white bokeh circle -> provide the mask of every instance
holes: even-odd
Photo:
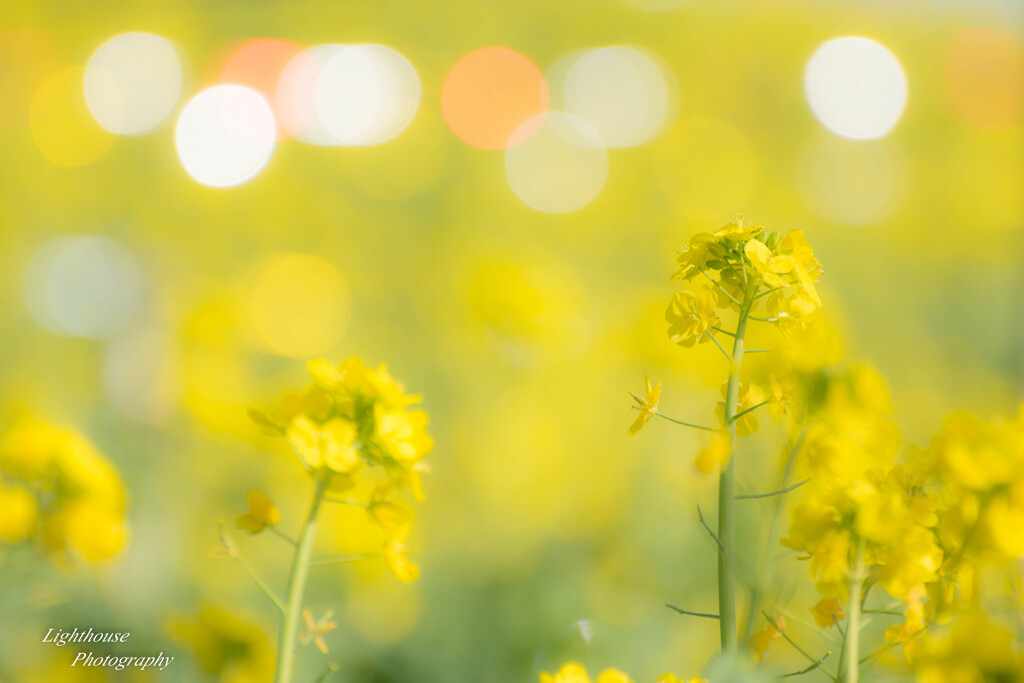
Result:
[[[133,135],[143,133],[156,127],[169,116],[181,96],[183,76],[183,70],[178,52],[168,40],[154,34],[133,32],[119,35],[102,44],[92,55],[85,70],[83,86],[87,107],[101,127],[116,134]]]
[[[176,145],[179,157],[188,174],[202,184],[214,187],[229,187],[241,184],[255,177],[266,165],[274,150],[277,134],[276,123],[272,110],[262,95],[253,89],[237,85],[218,85],[202,91],[189,102],[181,113],[176,130]]]
[[[596,198],[605,184],[608,166],[607,153],[601,137],[589,123],[574,115],[561,112],[549,112],[524,122],[511,139],[506,154],[506,171],[509,184],[515,194],[525,203],[535,209],[550,213],[567,213],[584,207]]]
[[[887,135],[901,118],[907,102],[907,80],[900,62],[887,48],[872,40],[861,37],[842,37],[827,41],[818,48],[806,65],[804,76],[805,94],[809,105],[816,118],[827,128],[840,136],[857,139],[875,139]]]

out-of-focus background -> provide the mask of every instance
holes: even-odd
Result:
[[[712,503],[715,484],[692,470],[697,437],[662,422],[629,439],[630,398],[645,373],[664,384],[663,411],[709,422],[725,366],[712,346],[682,350],[668,342],[664,321],[675,249],[695,232],[718,228],[738,213],[777,230],[804,229],[827,273],[818,285],[848,358],[873,363],[888,377],[906,442],[924,444],[950,409],[1013,413],[1020,391],[1023,332],[1019,316],[1024,216],[1024,10],[1018,2],[777,2],[630,0],[587,2],[26,2],[14,0],[0,22],[0,432],[29,415],[78,429],[119,470],[128,494],[129,539],[114,559],[54,566],[27,548],[6,548],[0,582],[0,676],[7,680],[260,680],[275,639],[274,610],[230,561],[210,559],[219,521],[242,512],[247,489],[257,485],[280,505],[285,530],[297,528],[308,491],[294,458],[247,419],[245,407],[306,383],[304,361],[317,356],[382,362],[424,400],[436,442],[414,540],[423,578],[405,586],[374,561],[316,570],[310,604],[336,610],[340,627],[326,636],[332,654],[302,653],[306,681],[335,660],[350,681],[527,681],[571,656],[596,669],[613,664],[646,681],[667,670],[694,676],[717,646],[716,628],[669,613],[663,602],[714,607],[713,548],[694,520],[694,502]],[[131,630],[132,653],[171,652],[178,658],[165,672],[143,674],[70,670],[70,651],[38,643],[47,628]],[[323,526],[324,552],[367,551],[377,542],[359,517],[340,511]],[[287,555],[273,536],[238,541],[271,582],[283,584]],[[740,479],[748,491],[775,465],[770,451]]]

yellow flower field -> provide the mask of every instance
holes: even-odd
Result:
[[[1018,314],[1024,241],[1024,11],[1012,0],[913,3],[720,0],[156,3],[13,0],[0,13],[0,566],[0,681],[585,683],[770,681],[970,683],[1024,680],[1024,331]]]

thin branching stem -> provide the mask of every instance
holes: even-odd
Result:
[[[743,304],[724,288],[720,283],[710,276],[707,272],[702,270],[701,273],[703,275],[711,281],[714,285],[734,303],[742,308]]]
[[[788,643],[799,653],[807,659],[811,664],[818,662],[818,659],[811,655],[798,644],[784,631],[778,631],[783,639]],[[820,671],[834,681],[838,680],[835,676],[830,673],[819,664],[816,670]],[[763,616],[770,624],[775,625],[775,621],[770,617],[766,611],[762,611]]]
[[[711,329],[722,333],[732,337],[735,337],[735,333],[716,326],[713,326]]]
[[[887,644],[876,651],[864,657],[859,660],[859,664],[863,664],[868,662],[876,658],[890,649],[894,647],[900,643],[897,642],[893,642]]]
[[[717,339],[712,335],[708,333],[707,337],[710,338],[725,357],[732,365],[734,361],[733,356],[729,354]]]
[[[336,564],[343,564],[352,563],[380,556],[379,553],[371,553],[367,554],[359,554],[355,555],[351,554],[335,555],[331,555],[310,559],[307,563],[308,567]]]
[[[671,422],[684,426],[706,431],[716,431],[714,428],[687,422],[665,415],[659,412],[654,415]]]
[[[281,531],[275,527],[267,527],[272,533],[293,546],[297,546],[297,541],[288,535]]]
[[[671,604],[666,603],[665,606],[674,611],[680,614],[690,616],[718,620],[720,617],[716,614],[696,612],[683,609]]]
[[[775,287],[766,290],[762,292],[755,296],[753,300],[756,301],[777,291],[784,288],[782,287]]]
[[[766,493],[758,494],[751,494],[737,495],[736,500],[761,499],[785,494],[798,488],[809,482],[811,479],[806,479],[782,489]]]
[[[779,678],[785,678],[799,676],[810,672],[822,666],[825,660],[831,655],[831,651],[826,651],[826,653],[819,659],[804,669],[780,675]]]
[[[249,577],[282,613],[286,610],[283,602],[243,558],[235,552],[232,556]]]
[[[710,527],[705,520],[701,509],[699,505],[696,506],[700,523],[710,536],[715,542],[719,549],[723,548],[722,542]]]
[[[736,414],[729,419],[734,422],[746,415],[770,403],[770,401],[766,400],[742,411]]]

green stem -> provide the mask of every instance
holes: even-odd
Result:
[[[313,498],[310,509],[298,541],[288,580],[287,591],[287,601],[279,641],[277,666],[274,683],[291,683],[300,618],[305,587],[309,569],[309,560],[313,550],[318,512],[324,497],[328,481],[328,477],[316,477]]]
[[[735,558],[734,535],[735,473],[735,459],[730,452],[729,462],[721,469],[719,482],[718,537],[720,544],[718,552],[718,588],[721,648],[725,652],[734,652],[737,648],[737,630],[735,608]],[[740,366],[743,360],[745,332],[753,296],[748,292],[739,314],[731,357],[731,367],[726,389],[724,419],[730,439],[730,451],[734,451],[732,442],[735,438]]]
[[[859,657],[859,642],[861,614],[861,595],[865,577],[864,542],[862,538],[858,546],[854,570],[851,576],[848,622],[845,639],[846,647],[844,652],[845,660],[845,671],[840,671],[842,683],[858,683],[860,662]]]
[[[774,575],[776,565],[771,561],[772,551],[777,541],[784,503],[784,499],[780,498],[775,502],[765,543],[757,560],[757,565],[760,569],[751,590],[750,601],[745,625],[744,642],[748,641],[752,634],[753,626],[761,607],[761,601]],[[796,457],[802,446],[806,432],[804,427],[790,449],[779,485],[784,487],[781,491],[787,491],[806,482],[802,482],[794,487],[785,487],[794,470]],[[737,500],[747,498],[744,496],[737,496]]]

